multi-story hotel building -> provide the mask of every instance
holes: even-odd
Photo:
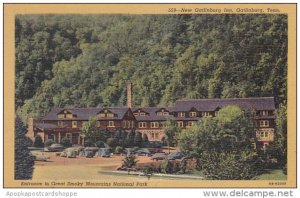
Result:
[[[112,133],[119,129],[127,131],[131,130],[135,130],[147,135],[150,141],[162,141],[165,137],[163,125],[166,120],[171,119],[175,120],[178,126],[183,129],[191,126],[202,118],[208,116],[216,116],[219,110],[228,105],[236,105],[245,110],[251,110],[256,112],[255,121],[256,125],[256,129],[253,133],[257,143],[257,147],[261,148],[274,141],[275,117],[275,106],[273,97],[242,98],[210,99],[198,99],[176,100],[174,107],[136,107],[132,108],[131,95],[131,82],[127,83],[127,107],[85,108],[55,108],[45,116],[38,121],[34,121],[31,117],[28,124],[29,127],[28,134],[32,139],[39,133],[44,140],[51,139],[58,143],[64,137],[69,138],[73,144],[83,144],[85,138],[80,135],[80,129],[84,123],[88,121],[91,117],[95,117],[97,121],[97,127],[108,130]]]

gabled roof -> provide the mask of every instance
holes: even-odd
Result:
[[[75,114],[78,116],[74,118],[58,118],[57,114],[63,110],[65,109],[63,108],[56,108],[54,109],[45,116],[42,120],[85,120],[89,120],[89,118],[95,116],[100,112],[105,109],[106,109],[112,112],[117,116],[113,118],[113,119],[122,119],[128,111],[130,109],[126,107],[107,107],[103,108],[71,108],[66,110],[68,110],[74,114]],[[102,120],[109,119],[107,118],[97,118],[100,119],[104,119]],[[112,118],[108,118],[111,120]]]
[[[188,111],[193,107],[194,107],[199,111],[215,111],[218,107],[221,108],[230,105],[235,105],[239,106],[244,109],[265,110],[275,110],[274,98],[272,97],[259,97],[255,98],[234,98],[212,99],[195,99],[177,100],[175,103],[174,111]]]
[[[157,121],[164,121],[170,118],[174,118],[173,117],[172,115],[166,116],[159,116],[158,117],[157,112],[163,108],[164,109],[168,111],[170,111],[170,108],[160,107],[142,107],[138,108],[133,108],[132,112],[133,111],[134,112],[140,109],[141,110],[149,114],[150,115],[141,116],[137,116],[135,115],[136,120],[139,121],[152,121],[150,120]]]

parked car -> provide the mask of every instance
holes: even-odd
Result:
[[[151,156],[152,155],[150,151],[148,150],[150,149],[144,148],[137,150],[136,153],[138,156]]]
[[[93,151],[88,151],[90,150],[86,151],[85,152],[85,157],[88,158],[93,158],[94,156],[94,155]]]
[[[98,147],[87,147],[84,149],[84,153],[85,157],[90,158],[94,157],[96,153],[99,149]]]
[[[47,161],[50,157],[41,152],[37,151],[31,151],[31,155],[34,157],[34,161]]]
[[[178,160],[185,158],[185,155],[183,153],[179,152],[175,152],[170,154],[167,156],[168,161],[169,160],[173,160],[180,159]]]
[[[72,147],[68,148],[64,150],[66,151],[62,151],[64,152],[66,156],[64,157],[71,158],[76,158],[76,157],[78,154],[77,149]]]
[[[159,160],[162,160],[167,158],[167,155],[164,153],[155,153],[151,158],[153,160],[157,160],[155,161]]]
[[[111,152],[109,148],[100,148],[98,152],[98,155],[102,157],[110,157],[111,156]]]
[[[44,151],[49,152],[57,152],[62,151],[66,148],[62,145],[60,144],[51,144],[53,145],[44,148]]]

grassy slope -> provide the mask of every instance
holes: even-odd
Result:
[[[283,173],[281,169],[276,169],[278,170],[272,170],[266,173],[259,175],[254,178],[257,180],[287,180],[287,175],[283,174]]]

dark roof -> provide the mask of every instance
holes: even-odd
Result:
[[[34,127],[41,129],[42,130],[46,129],[50,129],[59,128],[58,126],[54,124],[44,123],[37,123],[33,125],[36,126]]]
[[[140,109],[141,111],[146,112],[150,115],[141,116],[137,116],[135,115],[136,120],[139,121],[164,121],[168,119],[172,119],[173,117],[172,115],[164,116],[158,116],[157,113],[159,111],[162,109],[164,109],[168,111],[172,111],[171,110],[170,108],[160,107],[142,107],[138,108],[133,108],[132,111],[135,112]]]
[[[195,108],[199,111],[213,111],[217,109],[217,108],[221,108],[230,105],[235,105],[239,106],[244,109],[266,110],[275,110],[274,98],[272,97],[261,97],[257,98],[234,98],[212,99],[195,99],[177,100],[175,104],[174,111],[188,111],[192,108],[194,107]]]
[[[113,118],[96,118],[99,120],[104,120],[108,119],[112,120],[113,119],[115,120],[122,119],[129,109],[130,108],[124,107],[105,107],[103,108],[67,108],[64,110],[67,110],[73,114],[74,114],[78,117],[70,118],[58,118],[58,116],[57,114],[61,112],[64,108],[56,108],[54,109],[45,116],[42,120],[89,120],[90,117],[95,116],[101,111],[106,109],[112,112],[117,116]]]

